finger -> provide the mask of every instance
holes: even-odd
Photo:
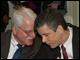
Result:
[[[60,57],[57,57],[57,59],[60,59]]]

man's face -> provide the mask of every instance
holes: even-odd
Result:
[[[59,32],[57,28],[56,32],[55,32],[51,29],[50,29],[46,24],[44,25],[38,29],[37,28],[38,33],[42,36],[42,42],[44,42],[50,46],[52,48],[54,48],[58,46],[61,42],[62,37],[62,33]]]
[[[33,44],[33,39],[35,38],[34,27],[34,21],[30,20],[32,19],[28,17],[26,17],[22,23],[21,28],[20,26],[18,31],[17,29],[16,35],[16,39],[20,44],[24,45],[28,45],[29,46]],[[27,19],[27,20],[26,21],[26,19]],[[25,34],[25,32],[26,32],[26,33]]]

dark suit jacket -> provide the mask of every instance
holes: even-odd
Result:
[[[73,59],[79,59],[79,28],[75,26],[74,26],[69,23],[67,25],[73,28],[72,48],[73,47]],[[57,57],[60,57],[61,58],[60,49],[59,46],[56,48],[51,50],[47,44],[45,48],[45,51],[47,51],[48,55],[46,56],[47,57],[47,59],[57,59]],[[43,56],[44,54],[47,55],[44,53],[40,49],[36,57],[37,59],[42,59],[43,58],[43,59],[46,59],[46,58],[44,58],[45,56]],[[44,50],[43,47],[42,50]],[[43,46],[44,47],[44,46]],[[48,46],[48,47],[47,47]]]
[[[33,45],[29,47],[30,46],[26,46],[22,48],[22,54],[21,59],[26,59],[24,58],[28,59],[32,59],[37,53],[41,45],[42,44],[40,39],[37,37],[34,39],[34,41]],[[6,59],[7,59],[8,54],[10,46],[11,36],[11,31],[7,31],[6,33],[2,33],[1,36],[1,58]]]
[[[60,50],[59,46],[53,49],[50,49],[51,47],[45,44],[44,44],[39,51],[35,57],[35,59],[58,59],[56,58],[62,56],[60,54]],[[47,56],[46,54],[47,52]],[[44,51],[44,52],[43,53],[43,51]]]
[[[73,36],[72,41],[73,53],[73,59],[79,59],[79,27],[73,26],[72,24],[73,32]]]
[[[77,27],[69,23],[67,25],[73,28],[73,33],[72,42],[73,54],[73,59],[79,59],[79,27]]]
[[[29,47],[30,46],[26,46],[22,48],[22,54],[21,59],[56,59],[57,55],[58,55],[61,53],[58,51],[60,49],[58,47],[58,50],[57,50],[55,49],[51,49],[48,45],[44,44],[42,44],[41,39],[41,38],[38,34],[35,39],[34,38],[34,42],[33,45]],[[6,32],[1,34],[1,58],[6,59],[7,59],[8,54],[10,46],[11,32],[11,30],[10,30]]]

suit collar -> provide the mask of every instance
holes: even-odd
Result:
[[[34,40],[33,44],[29,53],[26,57],[26,59],[31,59],[31,58],[35,59],[33,57],[36,55],[39,50],[39,48],[40,48],[42,43],[41,40],[40,41],[38,37],[37,36]]]

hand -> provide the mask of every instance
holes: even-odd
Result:
[[[9,22],[9,17],[6,15],[4,15],[3,17],[3,21],[7,26]]]
[[[60,59],[60,57],[57,57],[57,59]]]
[[[54,3],[51,3],[46,6],[51,6],[51,8],[53,8],[57,9],[58,7],[58,5]]]
[[[3,59],[2,57],[1,59]]]

